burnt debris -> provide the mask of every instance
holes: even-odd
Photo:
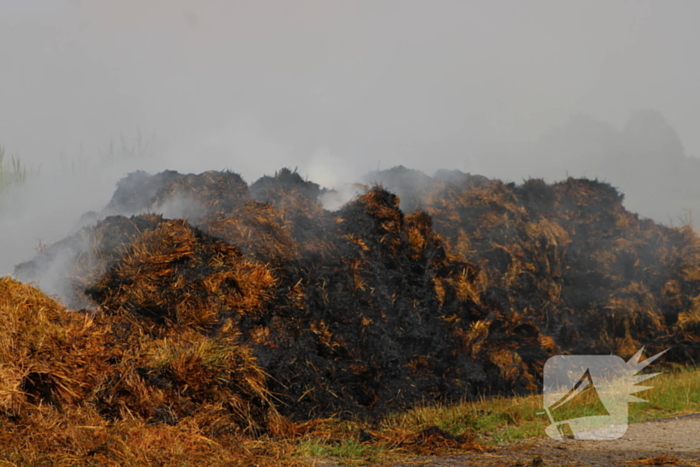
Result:
[[[176,424],[188,417],[225,413],[233,418],[212,430],[233,426],[254,432],[281,430],[280,414],[297,421],[334,414],[376,416],[427,401],[459,400],[489,393],[528,393],[539,389],[544,361],[555,353],[613,353],[627,358],[644,345],[652,353],[672,346],[667,358],[683,362],[700,356],[700,241],[690,227],[669,228],[626,211],[622,194],[606,183],[574,178],[551,185],[535,179],[518,185],[454,171],[441,171],[432,177],[400,167],[370,175],[374,184],[337,211],[324,210],[319,197],[327,191],[286,168],[249,186],[232,172],[132,174],[121,181],[101,221],[52,246],[15,270],[21,280],[39,280],[55,258],[62,257],[63,299],[75,309],[90,304],[104,359],[92,370],[104,372],[100,384],[87,398],[106,417],[117,418],[131,412],[155,423]],[[20,383],[31,399],[60,404],[71,385],[47,369]],[[97,382],[87,377],[75,383],[86,389]]]

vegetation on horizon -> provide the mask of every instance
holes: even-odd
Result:
[[[9,160],[6,159],[6,151],[4,146],[0,144],[0,193],[5,189],[12,185],[24,183],[27,178],[33,171],[29,170],[15,155],[10,156]]]
[[[135,136],[132,138],[128,138],[121,132],[118,139],[111,137],[108,145],[103,149],[99,150],[101,160],[105,162],[110,163],[120,160],[125,160],[144,159],[152,156],[158,152],[160,145],[155,133],[151,134],[147,136],[137,127]]]

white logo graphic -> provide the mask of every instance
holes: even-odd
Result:
[[[648,402],[631,394],[653,388],[649,386],[636,386],[636,384],[658,375],[659,373],[636,375],[644,368],[665,353],[668,349],[640,362],[643,347],[627,362],[615,355],[593,356],[564,355],[551,357],[544,366],[544,409],[551,423],[545,430],[548,436],[555,439],[566,437],[585,440],[617,439],[624,435],[628,426],[628,402]]]

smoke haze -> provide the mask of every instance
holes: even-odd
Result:
[[[85,211],[100,211],[108,203],[117,181],[133,170],[197,172],[226,169],[238,172],[249,183],[286,165],[321,185],[352,194],[352,183],[370,171],[402,165],[432,173],[439,168],[456,169],[519,182],[528,177],[545,177],[549,182],[570,176],[598,177],[622,189],[628,208],[661,222],[678,222],[685,212],[700,206],[700,192],[693,188],[700,171],[699,93],[700,70],[694,49],[700,41],[700,4],[693,1],[509,1],[489,2],[394,0],[343,2],[323,0],[272,1],[176,0],[123,1],[39,0],[0,0],[0,144],[38,173],[23,185],[5,190],[0,198],[0,274],[11,273],[15,264],[30,258],[38,245],[58,241],[75,228]]]

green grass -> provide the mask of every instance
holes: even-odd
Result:
[[[653,389],[636,394],[637,396],[650,401],[646,403],[634,403],[630,404],[629,420],[633,423],[700,412],[700,367],[693,368],[677,366],[669,366],[661,370],[662,374],[646,381],[641,385],[653,386]]]
[[[362,443],[354,439],[345,439],[338,442],[334,442],[316,439],[305,439],[300,442],[297,448],[297,455],[307,458],[338,458],[342,460],[349,460],[376,461],[381,456],[386,454],[386,450],[380,447],[370,445]]]
[[[547,422],[546,416],[536,415],[542,408],[542,397],[538,395],[523,397],[507,397],[501,396],[486,398],[476,402],[465,402],[461,404],[428,406],[414,409],[404,414],[390,416],[384,422],[384,426],[402,429],[424,429],[430,426],[438,426],[452,435],[459,436],[469,433],[476,433],[477,441],[486,444],[495,444],[526,437],[534,437],[543,435]]]
[[[464,403],[446,407],[428,407],[414,410],[403,416],[405,423],[434,424],[454,434],[473,429],[477,434],[477,439],[486,444],[502,443],[524,438],[546,436],[544,430],[549,423],[548,418],[543,413],[543,399],[540,394],[526,397],[494,397],[475,402]],[[675,366],[667,366],[659,375],[640,384],[654,388],[634,395],[650,402],[629,403],[629,422],[634,423],[700,412],[700,368],[694,368]],[[573,407],[571,416],[587,416],[586,409]]]
[[[341,422],[337,420],[330,420],[324,428],[313,435],[306,437],[297,444],[297,455],[304,457],[329,457],[348,462],[359,459],[379,459],[403,454],[401,450],[393,449],[386,439],[381,443],[360,443],[357,434],[361,429],[385,432],[387,438],[406,432],[419,432],[431,426],[437,426],[455,436],[475,433],[478,444],[495,445],[528,438],[546,437],[545,429],[550,423],[543,411],[543,399],[541,394],[523,397],[491,397],[473,402],[467,402],[450,405],[435,405],[419,407],[406,412],[389,415],[377,426],[371,427],[361,422]],[[661,374],[642,383],[654,388],[634,395],[650,402],[629,403],[629,422],[634,423],[700,412],[700,367],[667,366],[656,368]],[[586,409],[574,412],[577,417],[586,415]]]

